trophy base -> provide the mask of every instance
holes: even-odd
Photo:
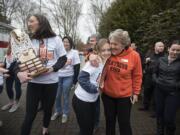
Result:
[[[25,71],[31,74],[30,77],[34,77],[33,78],[38,76],[48,71],[49,70],[45,67],[43,65],[40,59],[38,58],[34,58],[32,59],[27,61],[20,64],[19,67],[21,72],[24,72]]]
[[[30,78],[31,76],[33,78],[38,76],[42,74],[47,72],[49,70],[46,68],[42,69],[41,71],[35,72],[31,72]]]

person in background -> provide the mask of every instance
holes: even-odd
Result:
[[[79,73],[80,67],[80,60],[79,55],[77,51],[73,49],[74,45],[73,41],[71,37],[70,37],[67,36],[62,39],[67,53],[67,61],[64,67],[62,68],[58,71],[59,77],[59,82],[58,87],[55,104],[55,112],[51,118],[51,120],[55,120],[58,116],[62,115],[62,119],[61,121],[62,123],[66,123],[68,119],[69,111],[69,97],[71,88],[74,83],[74,86],[77,82],[77,78]],[[63,102],[60,101],[64,100],[63,101]]]
[[[154,46],[154,48],[153,52],[152,52],[146,56],[145,61],[145,67],[144,84],[143,103],[143,107],[138,109],[141,111],[145,111],[149,110],[151,103],[152,100],[153,104],[153,112],[152,117],[155,117],[155,106],[154,95],[154,91],[155,87],[153,82],[152,81],[152,74],[154,66],[159,59],[159,58],[164,56],[165,55],[164,51],[165,53],[165,46],[163,42],[156,42]]]
[[[75,111],[76,116],[78,124],[80,128],[80,135],[92,135],[95,126],[96,116],[97,115],[96,111],[99,94],[99,92],[98,87],[102,70],[105,63],[108,58],[111,54],[110,47],[107,39],[100,39],[97,45],[96,51],[97,53],[97,55],[92,55],[89,57],[94,57],[96,58],[91,58],[97,60],[99,64],[98,67],[95,67],[90,64],[90,61],[86,62],[85,65],[80,73],[78,81],[79,83],[75,91],[72,102],[74,111]]]
[[[28,17],[28,28],[31,33],[31,40],[33,45],[37,50],[38,53],[39,51],[39,56],[43,63],[43,64],[48,70],[46,73],[42,74],[37,77],[32,78],[28,75],[32,75],[29,73],[25,72],[21,72],[16,69],[15,72],[22,83],[27,82],[28,82],[27,88],[26,101],[26,109],[25,118],[22,125],[21,131],[21,135],[29,135],[32,127],[33,122],[36,116],[39,103],[41,101],[43,108],[43,114],[44,112],[43,118],[42,135],[49,135],[48,127],[50,123],[52,112],[53,106],[55,101],[58,85],[58,70],[62,68],[65,64],[67,60],[66,53],[62,41],[59,36],[58,36],[53,32],[48,20],[45,16],[39,14],[35,14]]]
[[[154,69],[153,76],[153,81],[154,81],[156,85],[155,92],[156,110],[157,120],[157,134],[155,135],[175,135],[176,125],[175,123],[176,119],[176,113],[180,105],[180,43],[179,41],[175,41],[169,46],[168,51],[168,56],[162,57],[159,60]]]
[[[3,75],[5,76],[9,76],[8,75],[7,73],[9,72],[7,69],[3,68],[3,63],[0,63],[0,95],[2,93],[3,89],[3,81],[4,83]],[[0,127],[4,126],[3,125],[3,123],[0,119]]]
[[[131,122],[130,118],[131,114],[131,110],[132,104],[133,104],[138,101],[138,96],[140,93],[142,81],[142,71],[141,62],[139,54],[130,47],[131,41],[128,32],[121,29],[118,29],[110,33],[109,38],[112,56],[107,60],[103,70],[101,79],[100,86],[102,93],[101,97],[103,102],[106,122],[106,135],[115,135],[116,119],[118,119],[119,129],[119,133],[122,135],[132,135]]]
[[[143,53],[142,53],[136,44],[137,43],[131,43],[131,48],[139,53],[141,59],[142,69],[144,69],[143,59],[144,59]]]
[[[19,103],[19,99],[20,101],[22,91],[21,86],[21,84],[19,80],[15,74],[14,74],[13,70],[15,65],[15,61],[11,53],[11,47],[9,44],[8,48],[6,56],[5,54],[4,64],[4,68],[9,69],[9,78],[8,76],[5,80],[6,86],[6,91],[9,99],[9,103],[5,105],[0,109],[3,110],[8,110],[9,108],[9,112],[14,112],[18,109],[20,104]],[[15,95],[13,89],[14,86],[16,92],[16,96],[13,95]],[[14,98],[15,96],[15,100]]]
[[[90,47],[91,48],[87,48],[86,52],[85,61],[88,61],[89,59],[90,54],[94,53],[96,51],[94,51],[96,47],[97,43],[99,40],[99,36],[96,34],[91,35],[88,39],[88,44]]]

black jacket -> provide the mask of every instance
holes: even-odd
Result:
[[[151,53],[150,55],[146,57],[146,58],[150,57],[150,61],[149,62],[145,64],[145,72],[148,74],[152,74],[153,72],[154,67],[158,61],[160,57],[166,56],[165,55],[165,53],[158,53],[160,54]]]
[[[173,63],[168,64],[168,57],[166,56],[161,58],[160,58],[154,69],[153,74],[153,81],[163,89],[165,90],[172,91],[180,90],[180,60],[179,58],[172,62]]]

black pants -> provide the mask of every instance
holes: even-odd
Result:
[[[3,89],[3,85],[0,85],[0,95],[2,93]]]
[[[14,98],[14,93],[13,88],[14,84],[13,86],[14,82],[15,84],[16,97],[15,98],[18,102],[21,96],[22,91],[21,88],[21,84],[18,78],[14,76],[9,76],[11,77],[6,78],[6,88],[7,94],[10,100],[13,100]]]
[[[171,91],[164,90],[166,89],[158,86],[157,86],[155,91],[155,95],[156,107],[157,121],[159,121],[162,125],[164,127],[168,130],[173,133],[175,133],[176,125],[175,123],[176,119],[176,113],[179,107],[180,103],[180,92],[175,91],[169,92]]]
[[[154,93],[154,89],[155,89],[154,85],[152,81],[152,74],[145,74],[144,80],[145,78],[144,83],[144,91],[143,95],[144,93],[143,102],[144,108],[149,109],[151,104],[151,101],[153,106],[153,110],[155,110],[155,104]]]
[[[31,130],[32,124],[36,116],[39,102],[42,101],[43,105],[44,116],[43,119],[43,127],[48,128],[50,121],[50,120],[52,113],[52,109],[55,101],[58,84],[59,83],[49,84],[44,84],[28,83],[27,89],[26,102],[26,110],[25,119],[22,126],[21,135],[29,135]]]
[[[132,131],[130,122],[131,106],[130,98],[129,97],[125,98],[112,98],[104,94],[102,94],[102,99],[104,107],[105,116],[106,120],[106,135],[115,135],[116,119],[117,117],[119,126],[119,131],[121,135],[132,135]]]
[[[95,122],[94,127],[98,127],[99,126],[100,116],[100,96],[99,96],[96,103],[96,109]]]
[[[75,96],[77,95],[74,95],[73,98],[72,103],[74,111],[76,115],[77,121],[79,125],[80,129],[80,135],[92,135],[93,133],[94,125],[95,121],[96,109],[97,100],[96,102],[86,102],[82,101]]]

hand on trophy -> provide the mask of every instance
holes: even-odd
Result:
[[[32,79],[33,78],[38,76],[44,73],[45,73],[49,72],[44,65],[45,64],[47,64],[47,59],[46,59],[43,61],[38,57],[35,49],[28,35],[23,31],[19,29],[16,29],[12,31],[10,35],[10,42],[12,49],[12,53],[13,57],[17,59],[20,64],[19,63],[20,72],[24,72],[23,73],[19,73],[19,80],[21,77],[21,81],[22,83]],[[43,62],[45,63],[42,63]],[[30,73],[27,73],[28,72]]]
[[[4,68],[1,68],[0,66],[0,72],[5,74],[6,72],[7,74],[8,70]]]
[[[54,71],[52,67],[48,68],[47,67],[47,72],[41,73],[44,75],[48,74]]]
[[[22,72],[18,72],[17,76],[19,79],[21,83],[25,83],[29,81],[30,80],[32,80],[31,76],[30,78],[31,74],[32,73]]]

